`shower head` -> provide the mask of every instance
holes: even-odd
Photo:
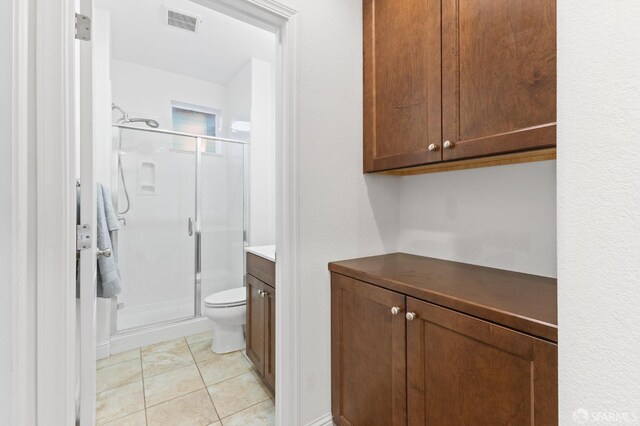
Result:
[[[126,122],[132,123],[139,122],[143,122],[148,126],[152,128],[158,128],[159,124],[156,120],[143,118],[131,118]]]
[[[123,115],[117,121],[117,123],[122,124],[141,122],[144,122],[148,126],[152,128],[158,128],[159,124],[156,120],[143,118],[130,118],[128,113],[127,113],[120,107],[113,103],[112,102],[111,110],[117,110]]]

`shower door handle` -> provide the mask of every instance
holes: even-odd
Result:
[[[193,218],[189,217],[188,222],[188,234],[189,236],[193,236],[194,228],[194,222]]]

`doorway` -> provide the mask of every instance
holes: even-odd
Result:
[[[295,250],[297,237],[295,146],[294,139],[296,133],[295,94],[295,50],[297,17],[295,12],[270,1],[233,2],[222,1],[201,1],[197,2],[271,31],[277,36],[278,48],[275,70],[276,128],[276,208],[276,243],[279,247],[277,277],[280,288],[278,294],[280,308],[277,313],[278,333],[283,336],[279,341],[278,364],[291,365],[295,368],[281,369],[277,376],[279,387],[276,405],[275,419],[296,420],[295,404],[297,364],[294,350],[296,314],[295,287],[289,284],[295,281],[297,257]],[[73,35],[68,26],[75,8],[74,2],[70,1],[38,8],[39,38],[48,42],[39,47],[37,53],[39,64],[37,72],[44,91],[70,91],[64,96],[44,97],[40,108],[46,108],[48,116],[59,115],[58,120],[47,120],[39,123],[37,147],[55,155],[42,155],[37,180],[39,188],[52,190],[38,192],[38,205],[43,208],[62,206],[61,214],[49,219],[42,213],[39,225],[54,230],[60,227],[59,218],[69,218],[59,231],[38,235],[37,247],[49,247],[53,241],[67,243],[75,240],[71,233],[76,228],[74,215],[67,206],[74,204],[76,188],[56,186],[73,179],[76,156],[82,157],[81,149],[92,138],[83,130],[76,134],[76,126],[87,129],[86,111],[92,108],[78,108],[73,93],[84,92],[82,65],[76,75],[72,50],[79,47],[82,63],[83,41],[69,42]],[[76,328],[86,344],[86,336],[96,332],[90,311],[82,315],[83,320],[79,327],[69,321],[69,314],[73,315],[75,294],[72,284],[62,292],[59,287],[52,290],[38,284],[39,299],[48,300],[55,309],[38,309],[38,347],[47,347],[47,353],[37,352],[39,370],[47,373],[38,376],[39,416],[43,416],[58,424],[69,424],[74,416],[73,403],[78,390],[73,371],[80,371],[83,384],[92,373],[95,378],[95,361],[90,362],[93,372],[84,367],[74,368],[72,362],[56,363],[56,359],[73,360],[74,349],[72,343]],[[63,263],[75,266],[75,257],[64,251],[59,256],[67,260],[55,265],[43,256],[38,265],[38,273],[52,280],[58,279],[62,282],[70,282],[70,269],[58,266]],[[86,399],[81,412],[87,412],[95,393],[87,395],[81,386],[79,394]],[[79,11],[91,18],[93,14],[93,4],[83,0]],[[92,187],[90,179],[83,179],[83,188]],[[82,300],[79,312],[91,309],[92,301],[82,308]],[[82,112],[78,122],[73,110]],[[80,357],[79,362],[86,364],[91,360]],[[74,139],[80,151],[73,150]],[[60,108],[53,108],[53,103],[58,103]],[[93,424],[92,420],[80,423]]]

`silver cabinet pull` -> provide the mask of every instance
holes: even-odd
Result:
[[[417,316],[414,312],[407,312],[406,315],[406,319],[409,321],[413,321]]]
[[[103,250],[99,249],[97,249],[97,257],[111,257],[112,253],[110,248],[107,248]]]
[[[428,146],[428,150],[434,152],[432,151],[436,151],[438,150],[438,146],[432,143]]]
[[[188,234],[189,236],[193,236],[194,226],[194,222],[193,218],[189,217],[188,220]]]
[[[455,146],[454,145],[451,141],[447,140],[443,143],[444,150],[445,149],[451,149]]]
[[[391,314],[394,315],[394,316],[399,314],[401,310],[401,308],[395,306],[391,308]]]

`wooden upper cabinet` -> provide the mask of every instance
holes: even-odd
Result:
[[[447,169],[448,161],[467,159],[464,164],[486,164],[482,157],[503,155],[502,160],[510,158],[512,162],[535,161],[548,158],[552,153],[542,158],[526,151],[555,147],[556,140],[556,0],[363,0],[364,104],[364,172],[403,170]]]
[[[333,421],[339,426],[406,426],[406,357],[404,309],[405,297],[397,293],[374,286],[337,274],[332,274],[331,308],[332,312],[332,403]],[[395,315],[390,311],[394,306],[400,309]]]
[[[442,0],[442,69],[443,141],[451,141],[452,147],[443,149],[443,157],[445,161],[556,146],[556,0]]]
[[[441,66],[440,62],[441,40],[441,5],[440,0],[363,0],[364,84],[364,171],[369,172],[413,166],[441,160]],[[429,144],[434,144],[435,150],[429,151]]]
[[[408,425],[533,425],[548,426],[557,424],[558,397],[557,392],[557,345],[488,322],[412,298],[407,298],[407,311],[415,313],[415,319],[407,323],[407,373]]]

